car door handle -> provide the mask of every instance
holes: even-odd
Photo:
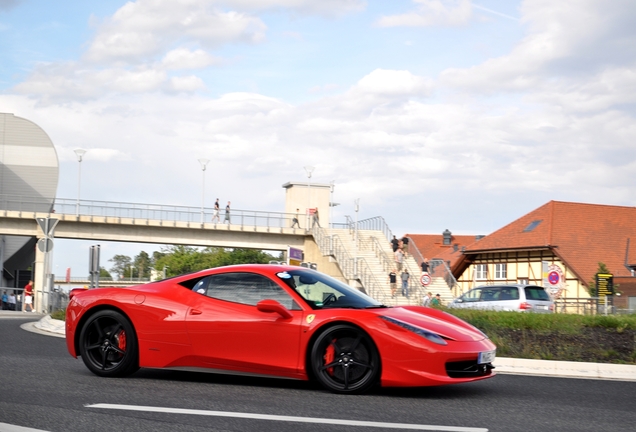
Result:
[[[202,313],[202,311],[195,309],[191,309],[190,311],[190,315],[201,315]]]

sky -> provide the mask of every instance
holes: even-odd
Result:
[[[315,166],[312,182],[334,183],[335,221],[354,214],[354,200],[360,199],[359,219],[382,216],[395,234],[420,233],[488,234],[551,200],[627,206],[635,206],[636,162],[636,3],[631,0],[477,0],[175,0],[99,1],[0,0],[0,110],[31,120],[47,132],[56,147],[61,172],[57,197],[76,199],[78,163],[73,149],[87,149],[82,164],[81,193],[83,199],[190,206],[201,205],[201,158],[211,159],[206,176],[207,205],[230,200],[236,210],[284,211],[284,182],[307,180],[304,166]],[[58,240],[54,256],[54,272],[71,267],[87,273],[89,243]],[[102,248],[102,266],[115,253],[134,255],[147,246],[114,244]]]

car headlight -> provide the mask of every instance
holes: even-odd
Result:
[[[441,345],[447,345],[446,340],[437,334],[422,328],[405,322],[397,319],[385,316],[379,317],[384,320],[392,323],[421,336],[433,343]]]

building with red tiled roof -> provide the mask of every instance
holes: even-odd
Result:
[[[447,229],[441,234],[405,234],[412,240],[413,246],[409,248],[410,252],[419,264],[425,258],[429,260],[443,260],[451,269],[456,265],[458,261],[463,259],[463,251],[468,245],[485,236],[467,235],[454,235]]]
[[[632,293],[632,287],[636,291],[636,284],[630,283],[636,270],[636,208],[616,206],[551,201],[487,236],[469,244],[452,262],[451,269],[462,291],[477,285],[500,283],[525,283],[547,286],[556,298],[589,298],[589,288],[599,268],[599,263],[603,263],[614,276],[624,282],[626,291],[620,301],[627,307],[636,309],[636,292]]]

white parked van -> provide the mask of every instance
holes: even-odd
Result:
[[[487,309],[492,310],[549,313],[554,312],[554,302],[544,288],[540,286],[530,285],[511,284],[505,285],[480,286],[472,289],[456,299],[447,306],[453,308]]]

